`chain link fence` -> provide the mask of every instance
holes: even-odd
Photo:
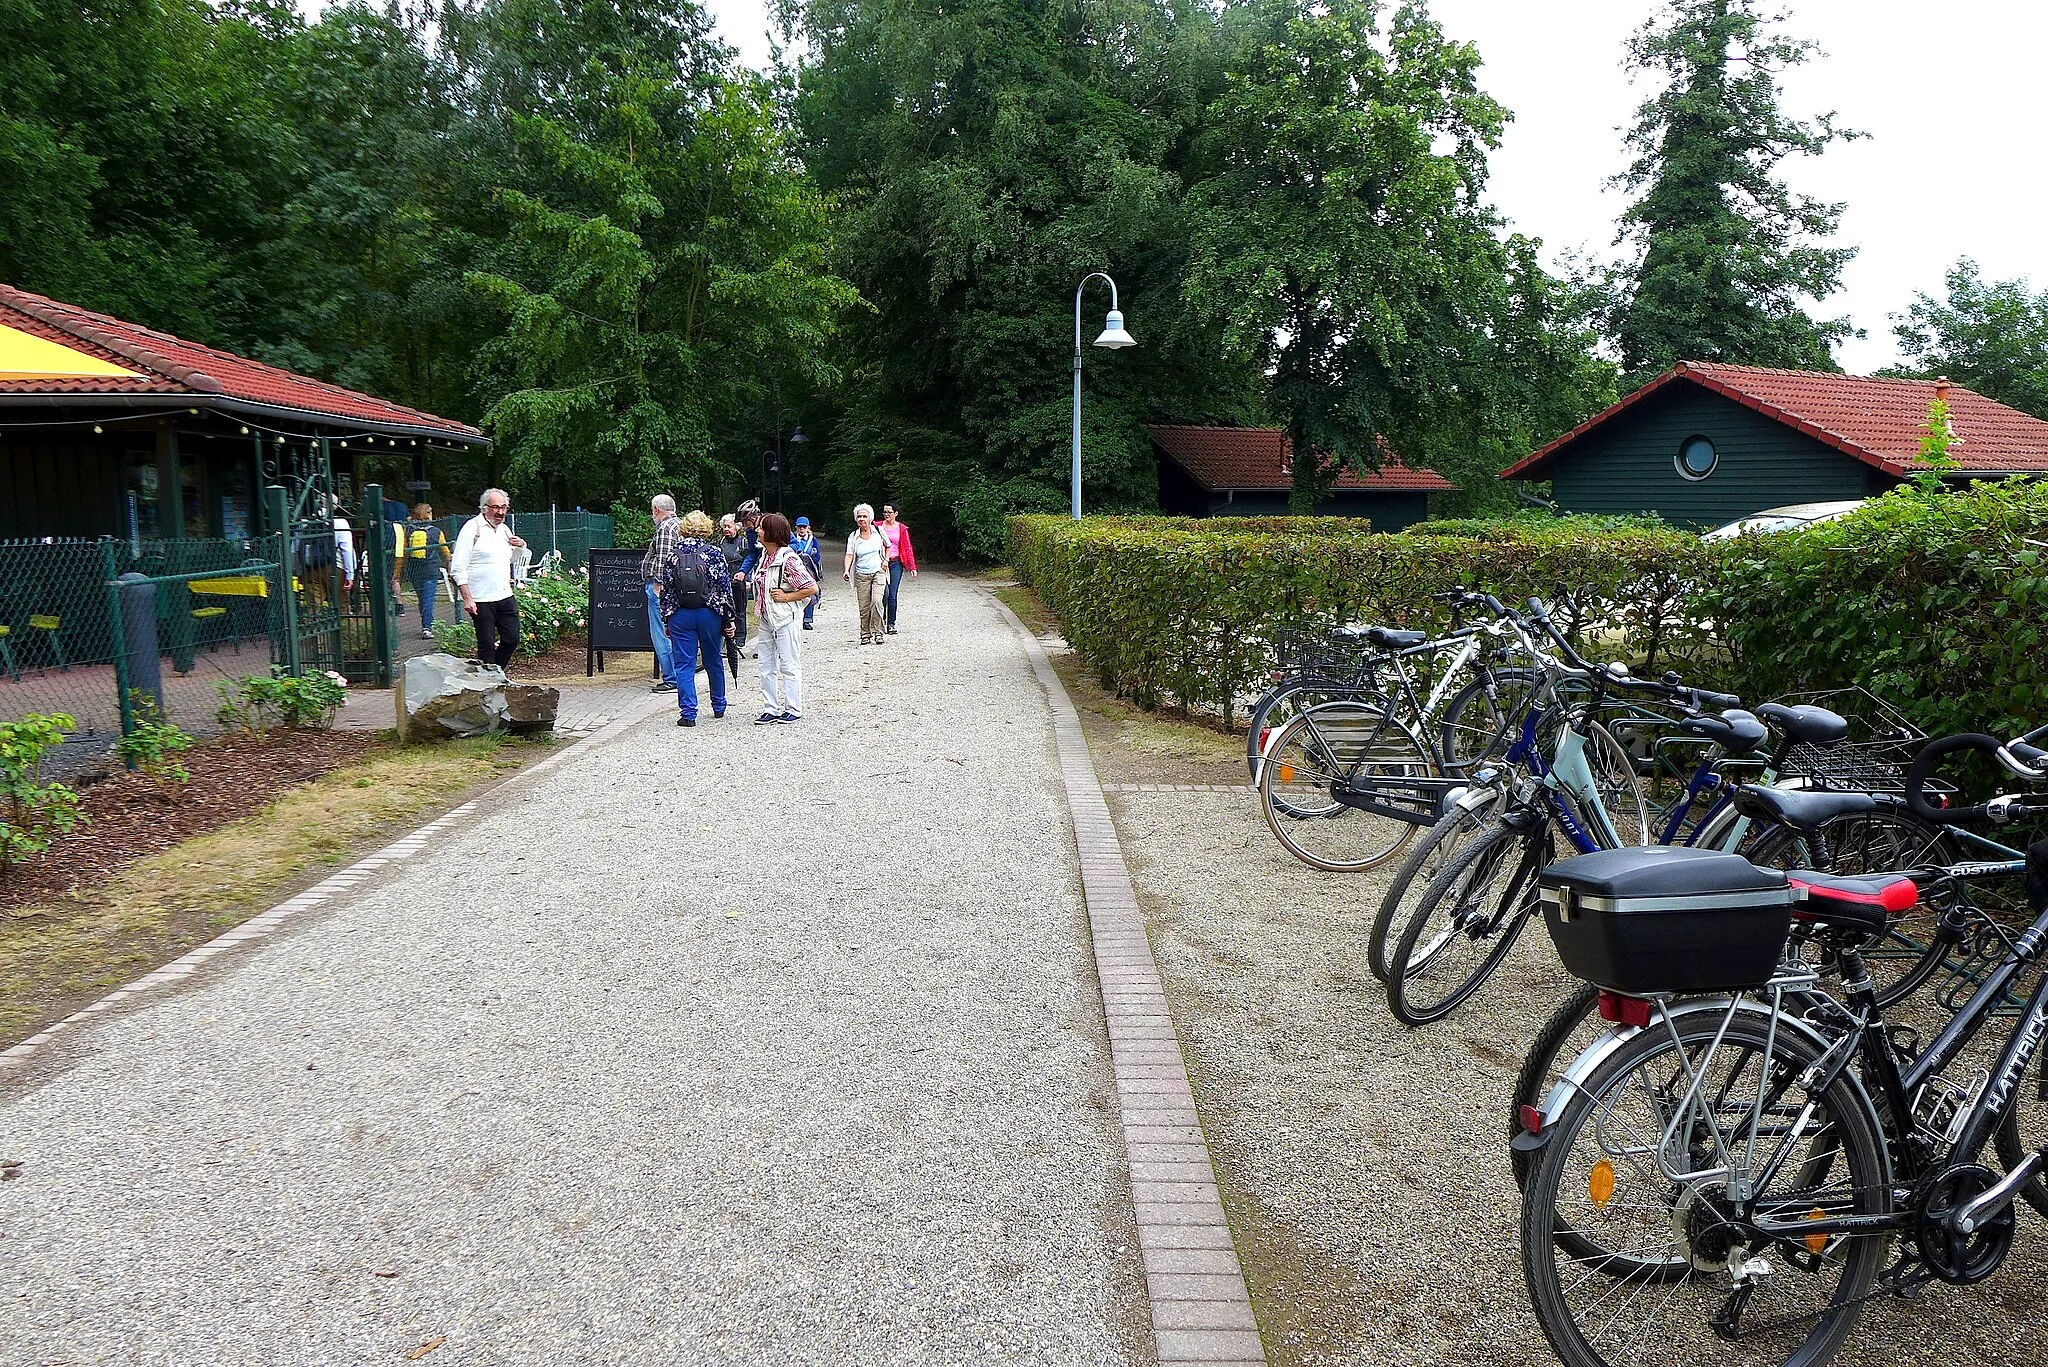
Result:
[[[588,552],[594,548],[609,548],[614,545],[615,525],[612,516],[581,511],[563,512],[548,511],[515,513],[508,519],[515,533],[528,543],[535,565],[552,552],[559,552],[563,566],[573,569],[588,567]],[[471,514],[458,514],[435,519],[452,551],[457,536]]]
[[[289,660],[287,616],[283,609],[282,537],[241,540],[199,539],[150,541],[56,540],[0,542],[0,723],[31,714],[65,713],[78,723],[72,737],[51,756],[47,766],[62,773],[107,766],[122,729],[122,668],[131,692],[152,695],[168,719],[197,736],[218,732],[219,682],[269,672],[273,663]]]

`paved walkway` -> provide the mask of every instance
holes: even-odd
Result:
[[[470,815],[259,941],[224,950],[179,986],[70,1030],[0,1091],[0,1157],[22,1164],[0,1187],[0,1361],[30,1363],[1148,1363],[1154,1352],[1104,1018],[1048,704],[1017,635],[984,593],[930,573],[906,590],[905,635],[862,649],[842,590],[806,639],[811,689],[803,725],[754,728],[759,694],[750,677],[724,720],[680,731],[665,709],[491,795]]]

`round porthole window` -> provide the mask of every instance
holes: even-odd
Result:
[[[1712,442],[1706,436],[1694,435],[1687,438],[1681,445],[1675,462],[1678,473],[1688,480],[1703,480],[1713,472],[1718,462],[1718,454]]]

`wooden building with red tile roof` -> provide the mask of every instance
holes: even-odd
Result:
[[[421,481],[430,451],[480,446],[487,440],[477,428],[0,284],[0,540],[30,537],[240,538],[261,532],[262,487],[272,484],[331,492],[336,474],[345,493],[357,456],[389,451],[403,456]]]
[[[1589,513],[1657,513],[1680,525],[1714,526],[1775,506],[1870,497],[1913,477],[1933,400],[1945,396],[1951,410],[1953,481],[2048,474],[2048,423],[1946,381],[1877,378],[1685,361],[1503,471],[1504,480],[1548,481],[1560,510]]]
[[[1148,425],[1159,469],[1159,501],[1162,511],[1183,516],[1265,516],[1287,514],[1293,481],[1291,441],[1281,429],[1210,426]],[[1375,531],[1394,531],[1428,518],[1428,494],[1455,489],[1456,485],[1434,470],[1411,468],[1390,457],[1377,471],[1363,475],[1347,470],[1339,475],[1329,497],[1315,509],[1318,514],[1367,517]]]

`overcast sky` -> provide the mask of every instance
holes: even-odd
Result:
[[[2048,214],[2048,72],[2048,5],[2036,0],[1921,0],[1788,0],[1790,34],[1818,39],[1825,55],[1788,74],[1781,106],[1796,117],[1836,109],[1842,124],[1872,135],[1786,166],[1793,189],[1847,204],[1837,242],[1860,248],[1844,275],[1844,289],[1820,305],[1822,316],[1848,315],[1867,335],[1841,345],[1836,359],[1851,372],[1865,373],[1898,359],[1889,315],[1904,312],[1918,290],[1940,295],[1943,273],[1960,255],[1977,259],[1988,278],[2026,277],[2048,289],[2042,242]],[[1603,186],[1625,164],[1620,131],[1648,89],[1630,85],[1621,63],[1624,38],[1661,5],[1641,0],[1434,0],[1433,11],[1451,35],[1476,42],[1483,58],[1482,87],[1516,115],[1491,165],[1494,201],[1519,231],[1542,239],[1552,254],[1572,250],[1606,257],[1623,199]],[[755,66],[767,62],[767,20],[763,0],[705,0],[727,41]]]

